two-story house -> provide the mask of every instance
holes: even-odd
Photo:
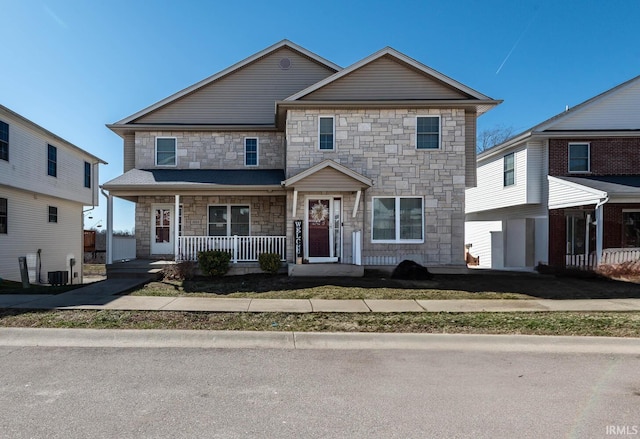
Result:
[[[286,39],[109,127],[124,139],[124,174],[102,186],[113,196],[136,202],[137,258],[169,258],[194,260],[198,250],[220,248],[231,250],[234,262],[256,261],[260,252],[276,252],[289,264],[291,274],[320,261],[338,266],[394,265],[407,258],[431,266],[463,266],[464,189],[475,184],[475,143],[476,117],[500,103],[388,47],[344,69]]]
[[[480,267],[505,268],[532,268],[539,263],[561,266],[580,266],[597,264],[605,255],[640,248],[640,77],[636,77],[555,116],[517,136],[478,155],[477,164],[478,186],[466,190],[466,243],[472,245],[471,252],[480,258]]]
[[[0,105],[0,277],[8,280],[21,281],[19,257],[26,257],[29,278],[31,283],[48,283],[48,271],[59,271],[69,273],[68,282],[78,283],[82,281],[83,247],[83,206],[98,206],[98,166],[107,163],[5,107]]]

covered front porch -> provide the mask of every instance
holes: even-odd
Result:
[[[600,265],[610,265],[638,261],[640,257],[640,176],[549,177],[549,261],[551,265],[570,267],[594,268]]]

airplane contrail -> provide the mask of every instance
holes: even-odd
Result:
[[[496,72],[496,76],[500,72],[503,67],[522,39],[532,24],[536,17],[538,12],[536,11],[525,28],[516,41],[499,67]]]

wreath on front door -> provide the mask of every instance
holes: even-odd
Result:
[[[326,206],[320,202],[319,202],[311,207],[310,213],[310,217],[313,221],[320,222],[328,220],[329,212]]]

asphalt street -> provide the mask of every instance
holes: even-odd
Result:
[[[621,431],[632,433],[640,427],[640,375],[640,356],[636,354],[543,352],[487,348],[475,350],[452,344],[451,349],[423,350],[382,349],[262,349],[67,347],[0,346],[0,438],[113,438],[168,437],[255,438],[602,438]]]

